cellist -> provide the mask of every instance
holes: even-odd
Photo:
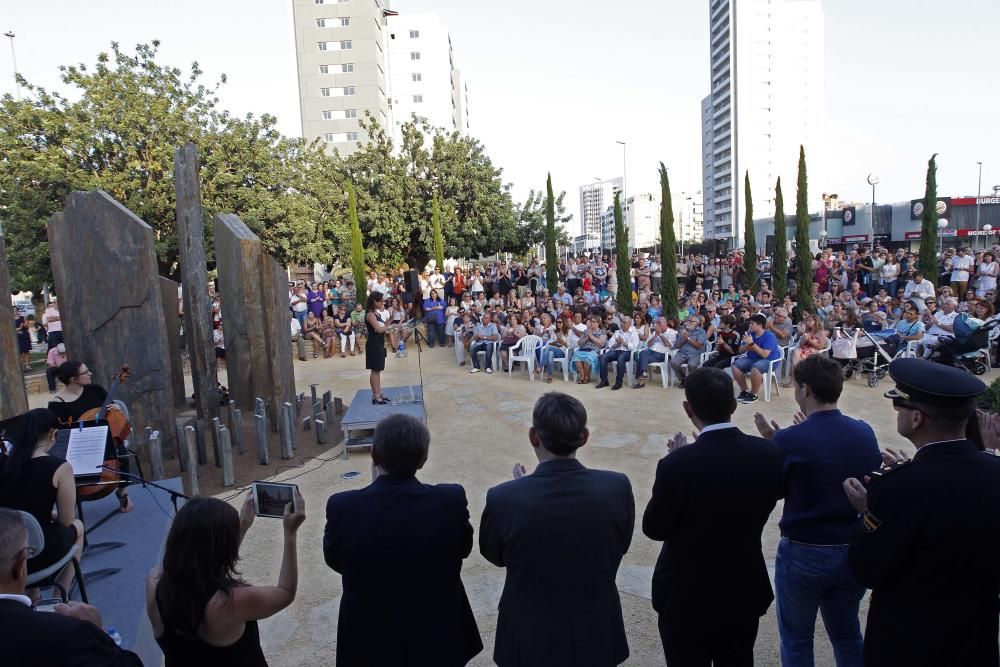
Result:
[[[48,409],[55,414],[60,424],[67,425],[79,421],[81,416],[88,412],[102,407],[108,397],[108,392],[102,386],[92,383],[92,371],[81,361],[70,360],[61,364],[57,370],[57,378],[63,387],[48,404]],[[132,504],[125,484],[120,484],[115,492],[120,504],[119,510],[125,514],[132,509]],[[120,445],[117,452],[111,451],[107,452],[105,458],[110,460],[128,452]],[[121,470],[128,472],[128,458],[120,460]],[[120,407],[112,402],[108,407],[108,411],[120,411]]]

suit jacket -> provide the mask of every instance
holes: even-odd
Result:
[[[761,532],[782,493],[782,458],[779,448],[768,440],[747,435],[733,427],[703,433],[691,444],[669,454],[658,463],[652,495],[643,518],[643,531],[650,539],[664,541],[654,572],[652,586],[652,604],[657,612],[685,623],[746,621],[763,615],[774,598],[761,548]]]
[[[1000,548],[1000,459],[978,451],[971,441],[963,440],[923,446],[911,462],[872,478],[868,485],[868,508],[863,517],[864,527],[849,550],[849,563],[859,582],[873,589],[868,615],[864,649],[866,666],[894,665],[949,667],[998,664],[998,627],[1000,576],[995,564]]]
[[[634,501],[628,477],[620,473],[587,469],[575,458],[542,462],[531,475],[496,486],[488,492],[480,527],[480,550],[487,560],[508,570],[500,604],[493,660],[502,667],[515,666],[557,667],[564,665],[605,667],[623,662],[629,656],[619,595],[615,580],[618,567],[631,542],[635,518]]]
[[[471,553],[473,535],[464,488],[455,484],[424,485],[414,477],[380,476],[368,487],[332,495],[328,500],[323,544],[326,563],[342,575],[343,591],[337,633],[337,664],[343,666],[464,665],[484,648],[460,575],[463,560]]]
[[[102,629],[91,623],[53,613],[35,611],[18,601],[9,599],[0,599],[0,663],[7,667],[142,667],[142,662],[133,652],[121,650]]]

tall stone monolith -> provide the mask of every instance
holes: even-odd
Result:
[[[188,350],[198,417],[209,422],[219,414],[219,397],[216,382],[216,361],[213,339],[211,304],[208,291],[207,263],[204,241],[204,227],[200,197],[199,160],[196,146],[189,142],[175,153],[175,181],[177,212],[177,229],[183,292],[185,342]]]
[[[115,396],[128,404],[133,431],[141,432],[148,427],[160,432],[163,453],[171,456],[175,451],[175,415],[170,380],[170,364],[153,230],[134,214],[103,191],[70,193],[64,211],[54,213],[48,227],[49,248],[67,347],[73,358],[84,362],[94,372],[93,381],[109,390],[113,375],[124,365],[129,365],[131,375],[118,389]]]
[[[15,330],[9,322],[6,326],[0,326],[0,398],[0,419],[6,419],[28,411],[28,405]],[[2,226],[0,224],[0,295],[10,295],[11,291],[5,244]],[[5,314],[10,319],[12,311],[8,308]],[[4,296],[9,306],[10,301],[8,296]]]

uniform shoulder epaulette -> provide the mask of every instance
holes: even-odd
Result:
[[[872,479],[884,477],[905,467],[912,461],[908,459],[888,464],[884,464],[877,470],[872,472],[870,476]]]

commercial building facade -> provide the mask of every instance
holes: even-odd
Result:
[[[615,193],[623,190],[623,177],[590,183],[580,187],[580,223],[579,236],[595,236],[600,240],[602,223],[602,217],[608,208],[612,206]]]
[[[749,172],[755,210],[774,211],[774,185],[780,176],[787,192],[794,192],[799,146],[804,146],[811,165],[822,165],[824,149],[824,22],[820,0],[713,0],[709,1],[710,24],[710,93],[702,102],[704,239],[728,239],[732,247],[741,247],[745,206],[744,175]],[[817,171],[810,171],[814,182],[821,182]]]
[[[828,247],[839,250],[848,250],[856,246],[870,246],[874,243],[884,247],[899,248],[916,251],[919,247],[922,220],[923,198],[884,205],[849,205],[836,210],[811,215],[810,238],[814,247]],[[1000,197],[964,197],[939,197],[937,207],[941,219],[947,220],[947,227],[938,231],[940,242],[943,247],[967,246],[972,247],[987,247],[1000,240]],[[773,217],[754,220],[755,230],[759,250],[773,251],[773,239],[774,221]],[[795,219],[793,214],[786,214],[789,240],[794,239]]]

